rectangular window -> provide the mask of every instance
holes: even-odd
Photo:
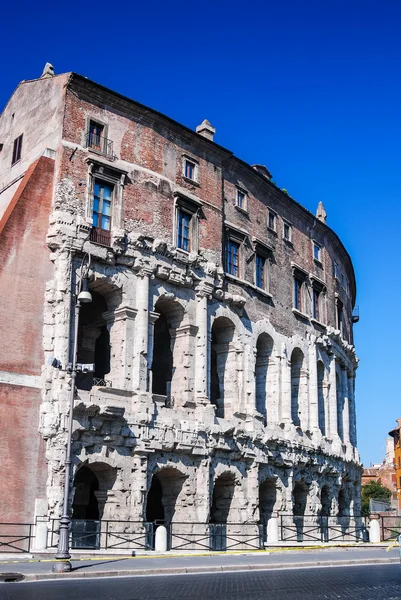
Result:
[[[312,305],[312,315],[315,320],[320,321],[320,291],[315,288],[313,288]]]
[[[283,237],[285,241],[290,242],[292,241],[292,228],[290,224],[284,221],[283,224]]]
[[[189,252],[191,249],[191,215],[180,208],[178,210],[178,216],[177,239],[177,247]]]
[[[274,212],[270,211],[269,210],[268,217],[268,226],[270,230],[276,231],[276,215]]]
[[[333,270],[334,273],[334,277],[338,279],[339,277],[339,271],[337,262],[334,261]]]
[[[22,146],[23,134],[19,135],[14,141],[13,147],[12,162],[11,164],[13,165],[21,159],[22,151]]]
[[[256,286],[262,289],[265,289],[265,259],[262,255],[256,254]]]
[[[321,262],[321,249],[320,245],[315,242],[313,244],[313,257],[315,261]]]
[[[243,210],[247,210],[247,201],[246,194],[242,191],[237,189],[236,194],[236,206],[241,209]]]
[[[239,251],[240,247],[239,243],[229,239],[227,245],[227,273],[235,276],[239,278]]]
[[[294,305],[294,308],[301,312],[302,312],[303,307],[302,294],[303,280],[297,277],[294,277],[294,297],[293,301]]]
[[[342,336],[343,336],[344,330],[344,322],[343,309],[343,305],[341,301],[337,299],[337,327],[340,331]]]
[[[189,179],[196,181],[196,164],[193,162],[187,159],[185,159],[184,166],[184,176]]]
[[[110,184],[98,181],[95,181],[94,187],[93,206],[93,227],[110,232],[111,226],[111,208],[113,188]]]
[[[89,124],[88,146],[93,149],[100,151],[104,150],[103,149],[104,131],[104,126],[91,120]]]

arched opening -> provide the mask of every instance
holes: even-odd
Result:
[[[218,317],[213,323],[211,334],[211,358],[210,360],[211,372],[210,382],[211,380],[210,395],[211,403],[216,406],[216,417],[227,417],[231,416],[231,409],[234,408],[236,399],[238,398],[236,356],[235,350],[232,346],[232,342],[234,338],[235,330],[234,324],[227,317]]]
[[[295,483],[293,490],[293,518],[297,533],[297,541],[303,541],[304,519],[307,503],[309,487],[304,481],[300,480]]]
[[[146,509],[146,522],[163,521],[164,523],[165,514],[162,499],[163,492],[161,483],[157,475],[153,475],[151,485],[148,493]]]
[[[98,500],[96,493],[99,489],[99,482],[97,477],[93,471],[86,466],[82,466],[77,472],[74,478],[74,499],[72,507],[72,520],[98,520],[100,517]]]
[[[321,490],[321,502],[320,515],[326,517],[330,516],[331,513],[332,497],[330,493],[330,490],[328,485],[324,485]]]
[[[215,481],[213,491],[212,504],[210,512],[210,523],[217,523],[226,524],[229,519],[230,510],[234,494],[235,484],[235,478],[234,474],[227,472],[219,476]]]
[[[146,519],[150,522],[157,520],[163,521],[165,525],[169,525],[173,520],[177,506],[177,502],[183,487],[185,476],[179,470],[172,467],[166,467],[161,469],[153,475],[147,498],[146,511]]]
[[[277,500],[277,489],[276,480],[273,478],[267,478],[259,487],[259,508],[260,522],[263,527],[264,540],[268,541],[267,533],[269,520],[272,518]]]
[[[295,482],[293,490],[293,512],[294,516],[304,516],[306,508],[308,495],[309,487],[303,480]]]
[[[263,333],[258,336],[256,347],[255,378],[256,406],[256,410],[263,415],[265,424],[267,423],[268,415],[268,401],[271,396],[272,362],[273,340],[267,333]]]
[[[291,413],[292,421],[295,426],[301,426],[302,409],[301,406],[302,393],[305,392],[303,383],[303,374],[304,356],[302,352],[299,348],[295,348],[292,353],[291,358]]]
[[[322,435],[326,435],[325,414],[325,384],[324,386],[325,378],[325,370],[324,365],[322,361],[317,361],[317,381],[318,403],[318,424]]]
[[[173,396],[173,383],[175,372],[176,363],[175,356],[179,351],[175,343],[175,331],[179,326],[183,318],[184,312],[183,308],[178,302],[162,297],[157,302],[154,310],[160,314],[154,325],[153,338],[153,355],[151,371],[152,373],[152,393],[168,397]]]
[[[171,337],[167,320],[163,314],[160,314],[154,325],[154,343],[152,369],[152,392],[155,394],[170,396],[172,375],[173,371],[173,355],[171,347]]]
[[[106,321],[103,315],[108,309],[105,298],[99,293],[91,290],[92,302],[81,305],[79,319],[78,338],[77,363],[86,364],[94,364],[95,368],[94,372],[78,372],[76,378],[76,385],[78,389],[85,390],[90,390],[93,384],[101,385],[105,385],[105,377],[110,371],[110,337]]]
[[[338,372],[336,372],[336,388],[337,410],[337,426],[338,434],[341,440],[344,441],[343,426],[343,414],[344,400],[342,391],[341,378]]]
[[[342,487],[339,492],[338,499],[338,516],[340,517],[344,517],[349,516],[349,504],[347,495],[346,490]]]

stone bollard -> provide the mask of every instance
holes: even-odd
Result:
[[[267,527],[267,543],[269,544],[273,544],[278,542],[279,540],[279,534],[278,519],[277,517],[273,517],[268,520]]]
[[[165,526],[161,525],[157,527],[155,535],[155,551],[160,552],[166,552],[167,550],[167,530]]]
[[[375,519],[371,519],[369,525],[369,541],[374,543],[376,542],[380,542],[380,527],[379,520]]]

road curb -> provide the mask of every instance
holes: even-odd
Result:
[[[158,569],[138,569],[106,571],[82,571],[78,570],[67,573],[48,573],[26,574],[25,581],[55,580],[62,579],[77,579],[82,578],[86,579],[104,577],[125,577],[184,574],[209,573],[215,573],[241,571],[289,569],[302,568],[344,566],[357,565],[394,564],[399,563],[399,558],[388,558],[384,559],[377,559],[326,561],[322,560],[313,562],[285,563],[258,564],[248,565],[195,566],[191,567],[170,567]]]

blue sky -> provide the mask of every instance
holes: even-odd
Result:
[[[357,353],[361,360],[357,380],[358,445],[364,465],[383,460],[386,435],[401,415],[399,383],[401,325],[400,304],[401,290],[399,265],[401,99],[401,40],[400,31],[401,3],[394,1],[311,1],[305,0],[237,2],[220,1],[210,2],[108,2],[29,3],[6,3],[2,9],[2,78],[0,106],[4,104],[20,80],[39,77],[46,61],[53,63],[56,73],[75,71],[135,99],[193,128],[207,117],[217,129],[215,140],[249,163],[265,163],[277,184],[313,212],[321,199],[328,214],[328,224],[339,234],[355,263],[361,319],[355,327]]]

